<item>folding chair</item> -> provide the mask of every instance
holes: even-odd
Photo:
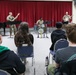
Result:
[[[49,55],[49,64],[50,62],[50,54],[52,54],[54,56],[57,50],[63,48],[68,47],[68,41],[65,39],[60,39],[57,41],[56,42],[54,46],[54,50],[53,54],[50,50]],[[53,56],[52,59],[52,63],[54,59],[54,58]]]
[[[32,67],[33,65],[33,56],[34,58],[33,46],[21,46],[17,48],[18,54],[21,59],[25,59],[29,57],[32,57]]]
[[[6,71],[0,69],[0,75],[12,75]]]
[[[68,41],[65,39],[61,39],[57,41],[54,46],[54,51],[55,53],[58,49],[68,47]]]

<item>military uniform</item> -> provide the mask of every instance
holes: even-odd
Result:
[[[17,29],[16,30],[16,25],[14,24],[15,25],[11,24],[13,25],[9,25],[10,29],[10,38],[12,34],[12,31],[14,31],[14,35],[16,33]],[[11,21],[10,22],[14,21],[14,17],[10,15],[7,16],[7,21]]]

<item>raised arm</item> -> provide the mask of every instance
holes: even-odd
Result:
[[[17,19],[20,14],[19,12],[14,19],[13,20],[13,21]]]

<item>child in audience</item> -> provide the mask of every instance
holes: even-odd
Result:
[[[72,23],[74,24],[68,24],[66,27],[66,29],[67,39],[69,43],[69,46],[65,48],[60,49],[56,52],[55,57],[55,59],[56,65],[54,66],[49,65],[48,68],[48,72],[52,75],[54,75],[54,72],[55,68],[59,69],[59,68],[62,64],[61,63],[68,60],[72,55],[76,54],[76,24]]]
[[[57,40],[62,39],[67,39],[65,33],[66,32],[62,30],[62,23],[61,22],[57,22],[56,25],[56,30],[54,30],[51,34],[51,40],[52,44],[50,48],[51,51],[55,50],[54,49],[54,45]]]
[[[21,22],[18,30],[16,34],[15,33],[14,41],[16,46],[19,47],[17,46],[22,46],[24,44],[32,45],[34,41],[34,39],[33,35],[29,33],[29,29],[28,24],[27,22]]]
[[[0,45],[0,64],[0,69],[4,70],[8,72],[12,75],[17,75],[21,74],[25,72],[25,66],[17,55],[7,47]],[[0,34],[0,44],[2,43],[2,36]]]

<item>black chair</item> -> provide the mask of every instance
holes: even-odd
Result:
[[[17,48],[18,54],[19,56],[22,60],[28,58],[28,57],[32,57],[32,67],[33,65],[33,59],[34,57],[33,46],[21,46]]]
[[[54,46],[54,51],[52,53],[50,50],[49,55],[49,64],[50,62],[50,55],[51,53],[53,57],[52,58],[52,63],[53,61],[54,56],[56,52],[56,51],[62,48],[68,47],[68,45],[69,45],[67,40],[65,39],[60,39],[57,41],[56,42]]]
[[[0,69],[0,75],[12,75],[10,74],[6,71]]]

